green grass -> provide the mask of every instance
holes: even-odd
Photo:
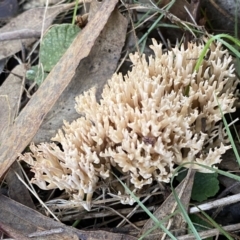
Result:
[[[209,48],[212,42],[216,40],[220,42],[225,46],[233,53],[234,53],[237,58],[240,58],[240,52],[234,47],[224,40],[222,39],[225,38],[227,39],[237,46],[240,47],[240,42],[238,39],[227,34],[217,34],[219,35],[212,36],[206,43],[203,49],[195,66],[194,71],[198,71]]]
[[[154,230],[158,227],[166,233],[171,239],[176,240],[177,240],[169,230],[163,225],[165,221],[171,217],[172,216],[167,217],[164,220],[160,221],[150,212],[144,204],[140,201],[138,197],[136,197],[126,185],[114,174],[113,174],[118,180],[122,185],[126,191],[138,204],[152,220],[156,225],[156,226],[148,231],[147,234],[150,234],[150,232]],[[142,237],[139,239],[143,239],[143,235]],[[144,234],[144,238],[146,235],[146,234]]]
[[[77,0],[75,0],[75,5],[73,13],[72,24],[73,26],[75,23],[75,21],[77,13],[78,5],[79,1]]]

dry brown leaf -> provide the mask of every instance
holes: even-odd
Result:
[[[0,140],[1,145],[5,140],[8,134],[8,130],[12,127],[13,122],[18,113],[18,107],[21,97],[23,89],[22,86],[25,73],[25,69],[24,65],[17,65],[12,71],[4,82],[0,88],[0,134]],[[34,208],[34,205],[28,191],[22,182],[21,183],[15,174],[16,171],[23,179],[23,176],[18,164],[14,164],[11,169],[6,176],[6,180],[8,184],[8,192],[10,197],[15,200],[30,207]]]
[[[179,0],[175,2],[169,10],[169,12],[176,16],[182,20],[186,21],[187,19],[188,21],[189,16],[187,12],[184,7],[185,6],[189,9],[190,9],[190,5],[187,0]],[[171,2],[171,0],[162,0],[159,5],[160,9],[161,8],[165,6]]]
[[[165,21],[174,23],[175,24],[181,26],[181,21],[186,21],[194,24],[199,22],[200,10],[200,5],[201,1],[199,0],[195,0],[190,3],[186,0],[179,0],[174,2],[170,9],[168,11],[173,15],[170,15],[166,14],[167,19],[165,19]],[[171,41],[176,41],[176,39],[181,39],[184,32],[187,33],[185,40],[185,45],[189,41],[191,41],[192,35],[193,34],[189,32],[183,28],[180,27],[179,29],[173,28],[160,27],[159,29],[164,37],[165,39],[169,39]],[[168,6],[167,5],[172,3],[172,1],[170,0],[161,0],[159,4],[160,9],[161,8]]]
[[[8,187],[8,194],[10,198],[22,204],[31,208],[35,209],[35,206],[32,199],[30,194],[28,190],[24,184],[19,180],[18,176],[21,177],[20,178],[24,180],[24,177],[21,169],[18,162],[14,162],[10,168],[7,174],[5,179]],[[17,176],[16,173],[17,173],[19,175]]]
[[[10,237],[14,239],[29,240],[31,239],[27,237],[25,237],[22,233],[22,232],[17,229],[12,228],[12,227],[7,224],[4,223],[0,221],[0,234],[3,233],[7,234]]]
[[[77,36],[69,48],[57,64],[52,70],[38,90],[32,97],[26,106],[19,115],[5,140],[0,147],[0,179],[19,155],[30,142],[36,133],[46,115],[56,102],[59,97],[68,85],[74,76],[77,67],[82,59],[86,58],[89,54],[95,42],[108,20],[118,1],[119,0],[111,0],[103,2],[99,10],[94,17],[82,31]]]
[[[0,145],[5,138],[5,137],[7,130],[12,127],[11,126],[17,114],[18,108],[18,104],[20,97],[21,99],[22,91],[22,87],[21,89],[23,76],[25,75],[25,69],[24,65],[18,65],[13,69],[8,77],[1,86],[0,89],[0,134],[1,132],[0,139]]]
[[[195,0],[190,3],[186,0],[177,0],[179,1],[175,1],[175,2],[169,10],[170,14],[171,13],[180,19],[184,21],[188,21],[194,23],[192,20],[192,17],[198,24],[199,17],[200,5],[201,1],[199,0]],[[171,2],[171,0],[162,0],[159,5],[161,8],[165,6]],[[189,15],[190,13],[191,15],[191,16]]]
[[[19,15],[13,19],[6,25],[4,27],[0,28],[0,34],[3,33],[19,30],[25,29],[32,30],[40,30],[42,29],[43,21],[44,19],[44,30],[46,30],[51,24],[58,14],[65,11],[74,6],[75,2],[71,4],[66,4],[60,5],[53,7],[48,8],[46,15],[46,18],[44,18],[44,14],[45,8],[37,8],[26,11]],[[22,39],[9,41],[5,41],[1,42],[0,55],[0,59],[3,59],[13,55],[14,54],[22,50],[22,46],[28,46],[37,40],[34,38],[31,39]]]
[[[190,171],[186,178],[177,186],[175,190],[178,196],[186,210],[187,212],[189,204],[189,203],[191,196],[192,188],[194,180],[195,172],[197,171],[193,170],[188,170]],[[178,206],[174,196],[172,192],[161,206],[153,213],[156,218],[160,221],[162,220],[172,213],[177,210]],[[164,226],[174,234],[174,236],[178,236],[184,234],[186,228],[186,224],[182,214],[178,213],[180,214],[175,214],[174,217],[169,219],[169,221],[165,221]],[[160,228],[158,228],[153,231],[147,236],[143,239],[150,240],[155,240],[162,239],[166,234],[162,232]],[[145,224],[140,234],[141,235],[155,226],[155,222],[151,219],[149,219]]]
[[[38,143],[48,141],[55,135],[57,130],[63,125],[63,119],[70,122],[79,117],[79,115],[74,108],[75,104],[75,97],[92,87],[96,85],[98,89],[97,94],[97,98],[99,99],[103,87],[109,78],[110,79],[115,70],[125,41],[128,22],[116,9],[110,17],[106,25],[94,45],[88,57],[81,62],[77,68],[75,76],[44,120],[38,132],[35,136],[33,140],[34,143]],[[97,11],[96,7],[100,4],[94,1],[91,5],[90,16],[95,16],[91,13]]]
[[[222,156],[222,160],[219,166],[220,169],[224,169],[230,171],[239,171],[239,167],[240,168],[235,154],[233,150],[234,149],[230,149]],[[239,153],[240,151],[240,144],[237,142],[235,142],[235,145],[238,151]]]
[[[84,231],[80,230],[70,227],[68,227],[61,223],[57,222],[50,218],[44,216],[38,212],[25,206],[18,203],[0,194],[0,212],[1,210],[0,219],[0,229],[5,226],[7,226],[7,230],[12,232],[16,234],[21,233],[26,239],[31,233],[33,237],[30,238],[33,240],[50,240],[69,239],[76,240],[74,239],[97,240],[132,240],[136,240],[136,238],[125,234],[108,232],[99,230],[95,231]],[[54,230],[62,230],[60,233],[52,234],[46,234],[42,236],[38,236],[34,237],[34,234],[40,233],[41,231]],[[18,239],[25,239],[23,238],[15,238]]]
[[[202,6],[206,15],[207,19],[211,24],[211,29],[216,30],[217,34],[220,31],[222,34],[224,32],[231,33],[231,35],[234,35],[234,33],[236,25],[235,14],[236,16],[236,8],[238,11],[238,13],[236,17],[238,22],[237,29],[238,27],[238,34],[240,30],[240,24],[239,26],[240,18],[239,10],[240,8],[240,2],[235,0],[202,0]]]
[[[219,174],[218,179],[221,185],[225,188],[223,192],[221,192],[218,196],[218,198],[220,198],[219,195],[221,196],[221,195],[225,196],[229,194],[230,193],[235,194],[239,194],[240,192],[240,183],[239,181],[226,176],[222,175]]]

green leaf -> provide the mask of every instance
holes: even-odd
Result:
[[[215,171],[215,173],[204,173],[196,172],[194,180],[194,182],[191,197],[194,200],[200,202],[207,200],[210,197],[212,197],[216,195],[216,194],[219,190],[219,183],[218,178],[217,180],[218,175]],[[187,173],[186,168],[185,170],[180,172],[177,177],[176,177],[179,182],[183,180],[185,177]]]
[[[39,60],[42,64],[45,72],[50,72],[52,69],[57,63],[66,51],[80,30],[77,26],[69,24],[63,24],[59,25],[55,25],[51,28],[48,31],[43,38],[40,47]]]
[[[200,202],[207,200],[208,198],[216,195],[216,194],[219,190],[219,182],[217,178],[218,174],[216,173],[203,173],[197,172],[195,176],[194,183],[192,191],[192,199],[197,201]]]
[[[44,73],[43,68],[42,68],[39,66],[32,66],[26,73],[26,77],[30,80],[34,80],[38,85],[42,85],[41,84],[47,76],[49,74],[45,72]]]
[[[73,41],[76,36],[80,31],[79,27],[69,24],[62,24],[60,25],[55,25],[49,29],[47,33],[44,36],[40,45],[39,58],[39,64],[36,66],[32,66],[31,69],[27,71],[26,77],[31,80],[34,80],[39,86],[43,82],[47,75],[57,63],[66,51]]]
[[[37,67],[39,66],[32,66],[26,73],[26,75],[27,79],[32,80],[34,80],[35,79],[37,75],[37,70],[38,72]]]

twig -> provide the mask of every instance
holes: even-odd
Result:
[[[62,228],[56,228],[52,229],[44,231],[39,231],[29,234],[28,237],[35,237],[46,236],[58,233],[61,233],[65,230]]]
[[[239,202],[240,196],[240,194],[236,194],[228,197],[217,200],[207,203],[199,205],[196,207],[191,207],[189,213],[191,214],[215,208],[221,206],[229,205],[233,203]]]
[[[219,230],[220,229],[210,229],[212,230],[202,231],[204,232],[199,232],[199,236],[203,239],[204,237],[204,239],[210,237],[218,235],[220,233]],[[225,229],[224,230],[229,232],[234,231],[239,231],[240,229],[240,225],[239,223],[237,224],[229,225],[221,228]],[[178,240],[194,240],[196,239],[194,235],[192,234],[187,234],[189,235],[180,236],[179,235]]]
[[[129,220],[131,216],[133,216],[137,209],[141,207],[138,205],[136,205],[128,215],[117,225],[117,228],[122,227],[123,227],[123,226],[127,220],[128,218]],[[153,195],[150,193],[149,195],[142,200],[141,199],[142,203],[144,203]],[[155,188],[152,192],[153,193],[154,193],[159,190],[159,188]]]
[[[0,41],[14,40],[18,39],[35,38],[39,38],[41,34],[41,31],[34,30],[28,29],[23,29],[19,30],[10,32],[1,33],[0,36]]]

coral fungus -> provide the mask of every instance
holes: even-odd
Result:
[[[221,156],[229,147],[225,142],[217,141],[212,136],[218,127],[218,123],[221,118],[218,101],[223,113],[229,113],[235,110],[233,106],[235,100],[234,95],[238,81],[235,75],[231,59],[227,51],[222,49],[220,44],[212,45],[198,72],[193,70],[204,45],[189,43],[187,49],[177,47],[163,54],[162,45],[153,40],[152,49],[155,55],[147,58],[136,53],[130,56],[133,66],[126,76],[119,74],[114,74],[104,89],[100,103],[96,102],[95,89],[91,89],[76,98],[76,111],[85,115],[70,123],[64,122],[63,130],[59,130],[52,143],[43,143],[37,146],[30,145],[31,153],[26,153],[19,158],[30,164],[35,176],[31,181],[43,189],[57,188],[66,190],[74,200],[79,201],[88,209],[93,194],[100,179],[107,179],[111,177],[111,173],[114,168],[124,175],[129,175],[130,181],[128,185],[135,192],[156,180],[160,181],[169,182],[176,165],[187,163],[193,163],[186,165],[203,172],[210,171],[197,164],[212,166],[220,162]],[[61,149],[57,144],[61,144]]]

